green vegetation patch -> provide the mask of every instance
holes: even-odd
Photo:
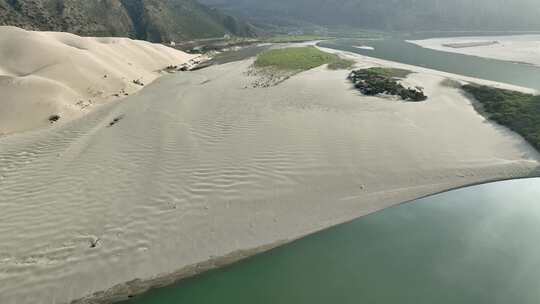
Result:
[[[406,88],[397,81],[397,79],[406,77],[412,71],[398,69],[386,68],[370,68],[352,71],[348,78],[360,92],[364,95],[372,96],[383,95],[399,96],[402,100],[419,102],[428,99],[421,88]]]
[[[374,67],[362,70],[363,71],[369,75],[390,78],[405,78],[412,73],[411,71],[403,69],[391,68],[375,67]]]
[[[540,150],[540,96],[496,88],[486,86],[474,85],[462,85],[464,91],[472,95],[482,106],[484,111],[488,118],[502,125],[507,127],[522,136],[538,150]]]
[[[353,63],[343,59],[336,55],[324,52],[315,47],[295,47],[280,49],[274,49],[263,53],[258,56],[255,62],[255,66],[261,68],[270,67],[282,70],[297,71],[304,71],[318,67],[325,64],[331,64],[333,68],[348,67],[352,66]]]
[[[350,69],[354,66],[355,62],[355,61],[347,59],[339,58],[335,61],[328,64],[328,68],[331,70],[346,70]]]

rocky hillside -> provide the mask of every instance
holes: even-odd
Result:
[[[202,3],[225,10],[246,18],[253,22],[260,22],[285,24],[284,20],[296,22],[301,21],[327,26],[344,26],[386,30],[530,30],[540,30],[540,6],[538,0],[389,0],[275,0],[271,1],[263,0],[200,0]]]
[[[11,25],[33,30],[64,31],[87,36],[123,36],[156,42],[169,41],[176,41],[195,38],[205,38],[220,37],[227,34],[238,36],[254,36],[254,31],[250,25],[239,20],[203,5],[194,0],[0,0],[0,25]]]

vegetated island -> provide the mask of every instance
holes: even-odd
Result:
[[[491,120],[510,129],[519,134],[540,152],[540,96],[492,87],[473,84],[467,84],[462,86],[463,90],[474,97],[480,104],[479,112]]]
[[[328,69],[345,69],[351,67],[354,63],[354,61],[341,58],[337,55],[325,52],[313,46],[306,47],[294,47],[270,50],[259,55],[255,62],[255,66],[261,68],[271,67],[283,70],[291,70],[299,72],[309,70],[328,63]]]
[[[413,72],[403,69],[374,67],[373,68],[363,69],[353,71],[349,74],[348,78],[361,93],[369,96],[386,95],[399,96],[402,100],[418,102],[426,100],[428,98],[424,93],[422,89],[418,87],[414,88],[406,88],[398,82],[399,79],[403,79]]]
[[[325,52],[313,46],[305,47],[293,47],[268,50],[258,55],[252,67],[248,72],[248,75],[257,77],[251,86],[256,87],[267,87],[274,86],[301,72],[305,71],[327,64],[328,68],[332,70],[349,69],[356,63],[353,60],[345,59],[335,54]]]

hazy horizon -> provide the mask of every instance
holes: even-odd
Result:
[[[509,1],[505,0],[481,0],[477,1],[459,0],[442,1],[442,0],[339,0],[332,1],[322,0],[277,0],[273,1],[253,0],[201,0],[202,3],[217,7],[232,12],[253,22],[272,22],[276,20],[296,22],[300,21],[325,26],[348,26],[387,30],[425,30],[429,29],[446,30],[540,30],[540,7],[536,1],[528,0]]]

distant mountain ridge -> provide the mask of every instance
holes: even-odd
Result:
[[[155,42],[175,41],[198,38],[209,38],[220,37],[228,34],[238,36],[254,36],[255,32],[252,26],[234,17],[222,13],[216,9],[210,8],[194,0],[0,0],[0,25],[10,25],[32,30],[63,31],[86,36],[123,36]]]
[[[491,30],[499,31],[504,30],[540,30],[540,5],[538,0],[271,0],[201,0],[202,3],[219,8],[246,18],[253,22],[282,23],[286,20],[302,21],[325,26],[344,26],[383,30],[476,30],[480,31]]]

